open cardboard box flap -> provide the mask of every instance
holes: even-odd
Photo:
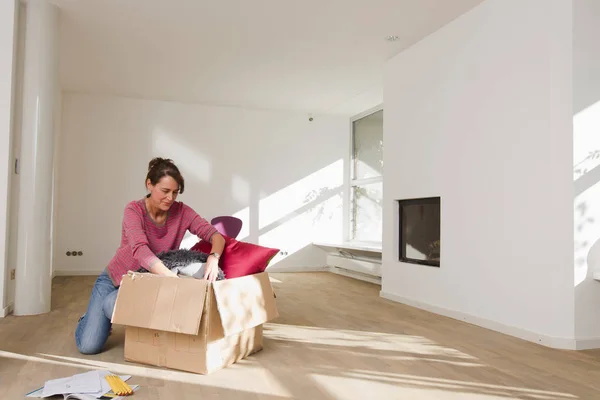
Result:
[[[208,282],[200,279],[164,277],[148,273],[139,273],[132,272],[124,276],[118,293],[112,323],[117,324],[194,335],[198,333],[208,286]]]
[[[187,277],[176,278],[159,276],[149,273],[130,272],[123,279],[117,297],[112,323],[142,328],[194,335],[198,335],[207,294],[211,285],[215,297],[218,314],[223,330],[224,336],[233,335],[262,324],[279,316],[268,274],[266,272],[210,283],[206,280]]]
[[[264,272],[242,277],[217,281],[212,284],[221,321],[225,336],[229,336],[260,325],[279,316],[268,274]]]

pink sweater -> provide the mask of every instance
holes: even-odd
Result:
[[[180,202],[175,201],[169,210],[166,222],[160,226],[156,225],[146,211],[144,199],[129,202],[124,210],[121,243],[114,256],[107,266],[109,274],[115,286],[120,286],[122,277],[130,270],[135,271],[141,268],[148,270],[153,263],[158,260],[156,254],[165,251],[178,249],[187,230],[204,240],[209,241],[211,237],[217,230],[208,222],[188,206]]]

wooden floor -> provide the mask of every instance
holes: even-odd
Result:
[[[132,399],[406,399],[410,400],[427,399],[535,399],[539,400],[600,399],[600,351],[576,352],[554,350],[379,298],[380,286],[329,273],[281,273],[272,275],[281,317],[265,326],[265,349],[233,366],[206,376],[147,367],[124,362],[122,358],[123,329],[116,326],[105,353],[94,356],[79,355],[73,337],[77,319],[85,309],[94,277],[58,277],[54,279],[52,312],[44,316],[0,318],[0,393],[7,399],[21,399],[28,392],[41,386],[45,380],[67,376],[90,369],[107,368],[113,372],[134,375],[130,382],[142,386]]]

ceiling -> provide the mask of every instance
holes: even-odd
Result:
[[[53,0],[61,9],[61,82],[64,90],[79,92],[108,94],[142,98],[255,108],[292,110],[315,114],[334,113],[352,115],[382,103],[382,71],[385,61],[481,2],[481,0],[252,0],[203,1],[199,0]],[[393,43],[384,39],[389,35],[399,36]]]

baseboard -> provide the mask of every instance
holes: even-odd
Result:
[[[0,317],[4,318],[5,317],[11,313],[13,312],[13,303],[11,302],[5,307],[1,310]]]
[[[595,338],[576,339],[575,342],[575,349],[578,350],[584,350],[599,349],[600,347],[600,337]]]
[[[276,273],[282,273],[305,272],[324,272],[329,271],[329,266],[316,266],[294,267],[281,267],[274,265],[267,268],[266,272],[271,273],[271,272]]]
[[[53,273],[53,277],[58,276],[96,276],[100,275],[103,271],[104,270],[55,270]]]
[[[578,346],[587,346],[596,344],[600,344],[600,339],[586,339],[580,343],[574,339],[555,337],[530,331],[520,328],[503,324],[498,322],[475,316],[458,311],[435,306],[418,301],[382,291],[379,296],[386,299],[404,304],[427,311],[465,322],[511,336],[552,348],[567,350],[581,350]]]
[[[371,275],[357,272],[334,266],[331,266],[329,270],[331,272],[340,275],[360,280],[379,285],[381,285],[381,278],[376,276]]]

